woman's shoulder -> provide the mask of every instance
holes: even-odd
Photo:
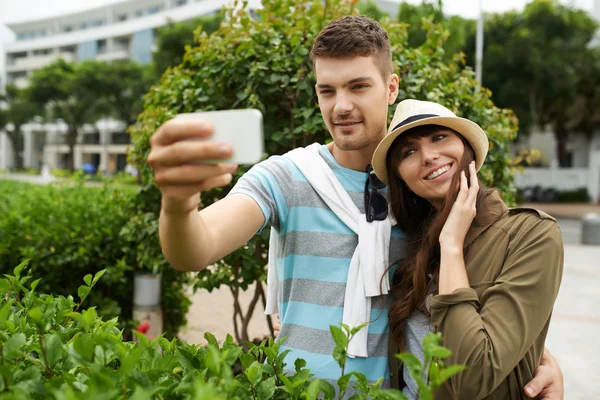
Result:
[[[503,217],[496,222],[496,227],[506,232],[510,237],[520,237],[534,233],[537,237],[547,235],[552,236],[563,237],[556,219],[549,214],[539,209],[523,207],[515,207],[507,209]]]

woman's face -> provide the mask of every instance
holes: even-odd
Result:
[[[406,144],[400,147],[395,151],[400,151],[400,161],[397,167],[401,178],[412,192],[429,201],[436,209],[442,204],[450,188],[453,176],[457,173],[459,163],[465,151],[465,147],[461,138],[451,130],[442,128],[422,137],[412,137],[408,139]]]

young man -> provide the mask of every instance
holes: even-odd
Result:
[[[340,375],[339,368],[331,356],[334,344],[329,332],[329,325],[336,325],[345,318],[344,309],[348,304],[347,281],[351,272],[359,237],[316,189],[310,174],[289,157],[272,157],[258,164],[241,178],[227,197],[197,213],[201,191],[227,185],[236,166],[226,164],[204,165],[196,162],[218,158],[225,159],[232,154],[229,145],[207,141],[188,141],[184,139],[212,136],[212,127],[204,122],[171,120],[162,125],[150,141],[152,147],[148,160],[162,193],[160,224],[161,245],[166,258],[177,270],[188,271],[201,270],[241,246],[268,224],[277,232],[280,243],[272,261],[277,268],[278,297],[284,336],[288,336],[284,348],[292,350],[287,359],[290,369],[297,357],[306,359],[308,367],[316,376],[334,382]],[[386,133],[388,106],[394,104],[398,93],[398,76],[393,73],[390,45],[387,33],[375,22],[364,17],[345,17],[328,24],[315,39],[311,53],[317,79],[316,90],[323,119],[333,139],[333,144],[314,147],[323,175],[333,174],[353,204],[344,206],[364,210],[364,199],[379,196],[371,186],[364,187],[369,175],[365,172],[375,149]],[[371,382],[385,376],[384,385],[389,385],[387,317],[384,296],[377,296],[369,301],[371,323],[364,338],[366,357],[349,358],[345,369],[363,372]],[[394,228],[389,239],[389,263],[402,257],[402,234]],[[549,368],[540,376],[554,381],[554,386],[562,394],[562,379],[554,378],[559,368]]]

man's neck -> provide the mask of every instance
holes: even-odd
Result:
[[[334,158],[342,167],[361,172],[365,172],[367,165],[371,163],[373,154],[379,142],[373,143],[367,147],[359,150],[346,151],[339,149],[333,142],[327,145],[328,148]]]

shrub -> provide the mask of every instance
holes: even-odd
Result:
[[[165,259],[142,259],[147,235],[155,240],[157,226],[155,218],[148,219],[137,213],[138,188],[117,189],[106,185],[99,187],[84,186],[81,182],[74,184],[56,184],[41,186],[11,181],[0,181],[0,268],[0,272],[6,273],[23,259],[29,259],[32,276],[45,278],[38,288],[43,291],[65,296],[76,291],[83,277],[103,269],[107,271],[97,290],[88,297],[86,305],[97,307],[98,313],[106,318],[121,317],[122,327],[132,326],[133,288],[133,275],[135,270],[143,269],[164,272],[162,306],[165,311],[165,327],[168,337],[176,335],[180,326],[185,323],[185,316],[190,304],[184,289],[187,282],[169,266],[165,267]],[[138,228],[136,235],[130,235],[126,228],[134,223]],[[160,246],[152,241],[151,246]]]
[[[0,310],[0,397],[4,399],[52,399],[77,400],[82,398],[97,399],[294,399],[337,399],[336,389],[328,382],[313,378],[304,360],[296,360],[293,373],[284,373],[286,352],[279,353],[280,342],[266,341],[258,345],[248,344],[248,350],[234,344],[230,335],[221,347],[211,334],[205,335],[209,346],[191,345],[160,337],[151,341],[142,333],[136,332],[136,342],[124,342],[116,317],[104,322],[93,307],[84,310],[81,306],[94,287],[106,275],[104,270],[83,277],[84,284],[78,288],[78,301],[71,296],[38,294],[37,290],[44,280],[31,281],[31,275],[21,276],[27,263],[22,263],[14,269],[13,274],[0,279],[0,296],[3,300]],[[445,366],[443,360],[450,352],[439,345],[440,336],[431,334],[422,342],[426,358],[425,366],[408,354],[399,355],[409,366],[410,372],[421,379],[424,371],[429,370],[429,385],[421,384],[421,398],[432,398],[431,393],[451,376],[461,370],[462,366]],[[364,375],[352,372],[339,377],[338,384],[342,392],[348,387],[357,390],[357,399],[407,399],[403,394],[395,390],[379,389],[379,383],[369,385]],[[332,326],[331,331],[337,345],[333,355],[343,368],[348,341],[359,328],[353,330]]]
[[[587,203],[591,201],[591,198],[586,187],[571,190],[557,191],[557,202],[578,203]]]

